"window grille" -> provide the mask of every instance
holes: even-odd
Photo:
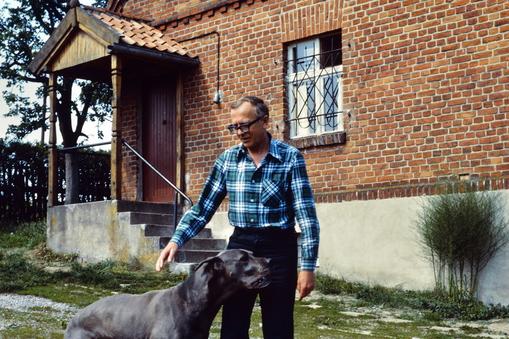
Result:
[[[330,132],[343,131],[342,72],[341,37],[339,33],[333,35],[307,40],[289,45],[287,50],[286,71],[286,84],[288,108],[288,121],[290,129],[290,137],[294,138],[320,134]]]

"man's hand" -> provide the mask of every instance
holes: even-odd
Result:
[[[300,271],[298,277],[297,285],[297,289],[299,293],[299,301],[303,299],[304,297],[308,296],[315,286],[315,276],[314,272],[310,271]]]
[[[167,245],[162,251],[156,263],[155,267],[156,271],[160,272],[165,263],[172,262],[178,249],[178,245],[175,243],[170,241]]]

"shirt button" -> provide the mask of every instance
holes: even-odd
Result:
[[[250,222],[254,222],[254,219],[250,219]]]
[[[250,199],[250,202],[254,202],[254,199]]]
[[[255,180],[250,181],[254,184],[255,182],[256,184]]]

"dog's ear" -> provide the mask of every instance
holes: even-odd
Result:
[[[194,269],[194,271],[196,271],[202,266],[210,263],[215,269],[219,269],[224,263],[222,259],[216,256],[212,257],[210,257],[198,263]]]

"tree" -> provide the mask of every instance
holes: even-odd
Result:
[[[10,0],[0,10],[0,77],[7,80],[7,89],[2,93],[9,108],[7,116],[16,116],[21,118],[21,123],[17,125],[9,125],[8,134],[16,139],[22,139],[28,134],[40,128],[44,131],[47,124],[45,113],[47,109],[46,99],[48,90],[48,78],[45,74],[35,75],[30,73],[28,66],[48,38],[63,18],[68,7],[66,0]],[[111,88],[106,84],[60,77],[57,82],[57,102],[56,107],[58,123],[63,145],[67,147],[77,146],[80,137],[88,138],[83,132],[83,126],[87,119],[102,122],[110,115],[111,110],[110,106]],[[66,153],[66,203],[77,202],[78,197],[77,186],[77,176],[76,155],[72,153]],[[23,94],[25,86],[30,83],[37,84],[36,98],[31,98]],[[104,7],[107,0],[96,0],[95,6]],[[74,100],[73,87],[80,89],[80,94]],[[16,90],[22,94],[15,94]],[[75,122],[73,126],[73,115]]]

